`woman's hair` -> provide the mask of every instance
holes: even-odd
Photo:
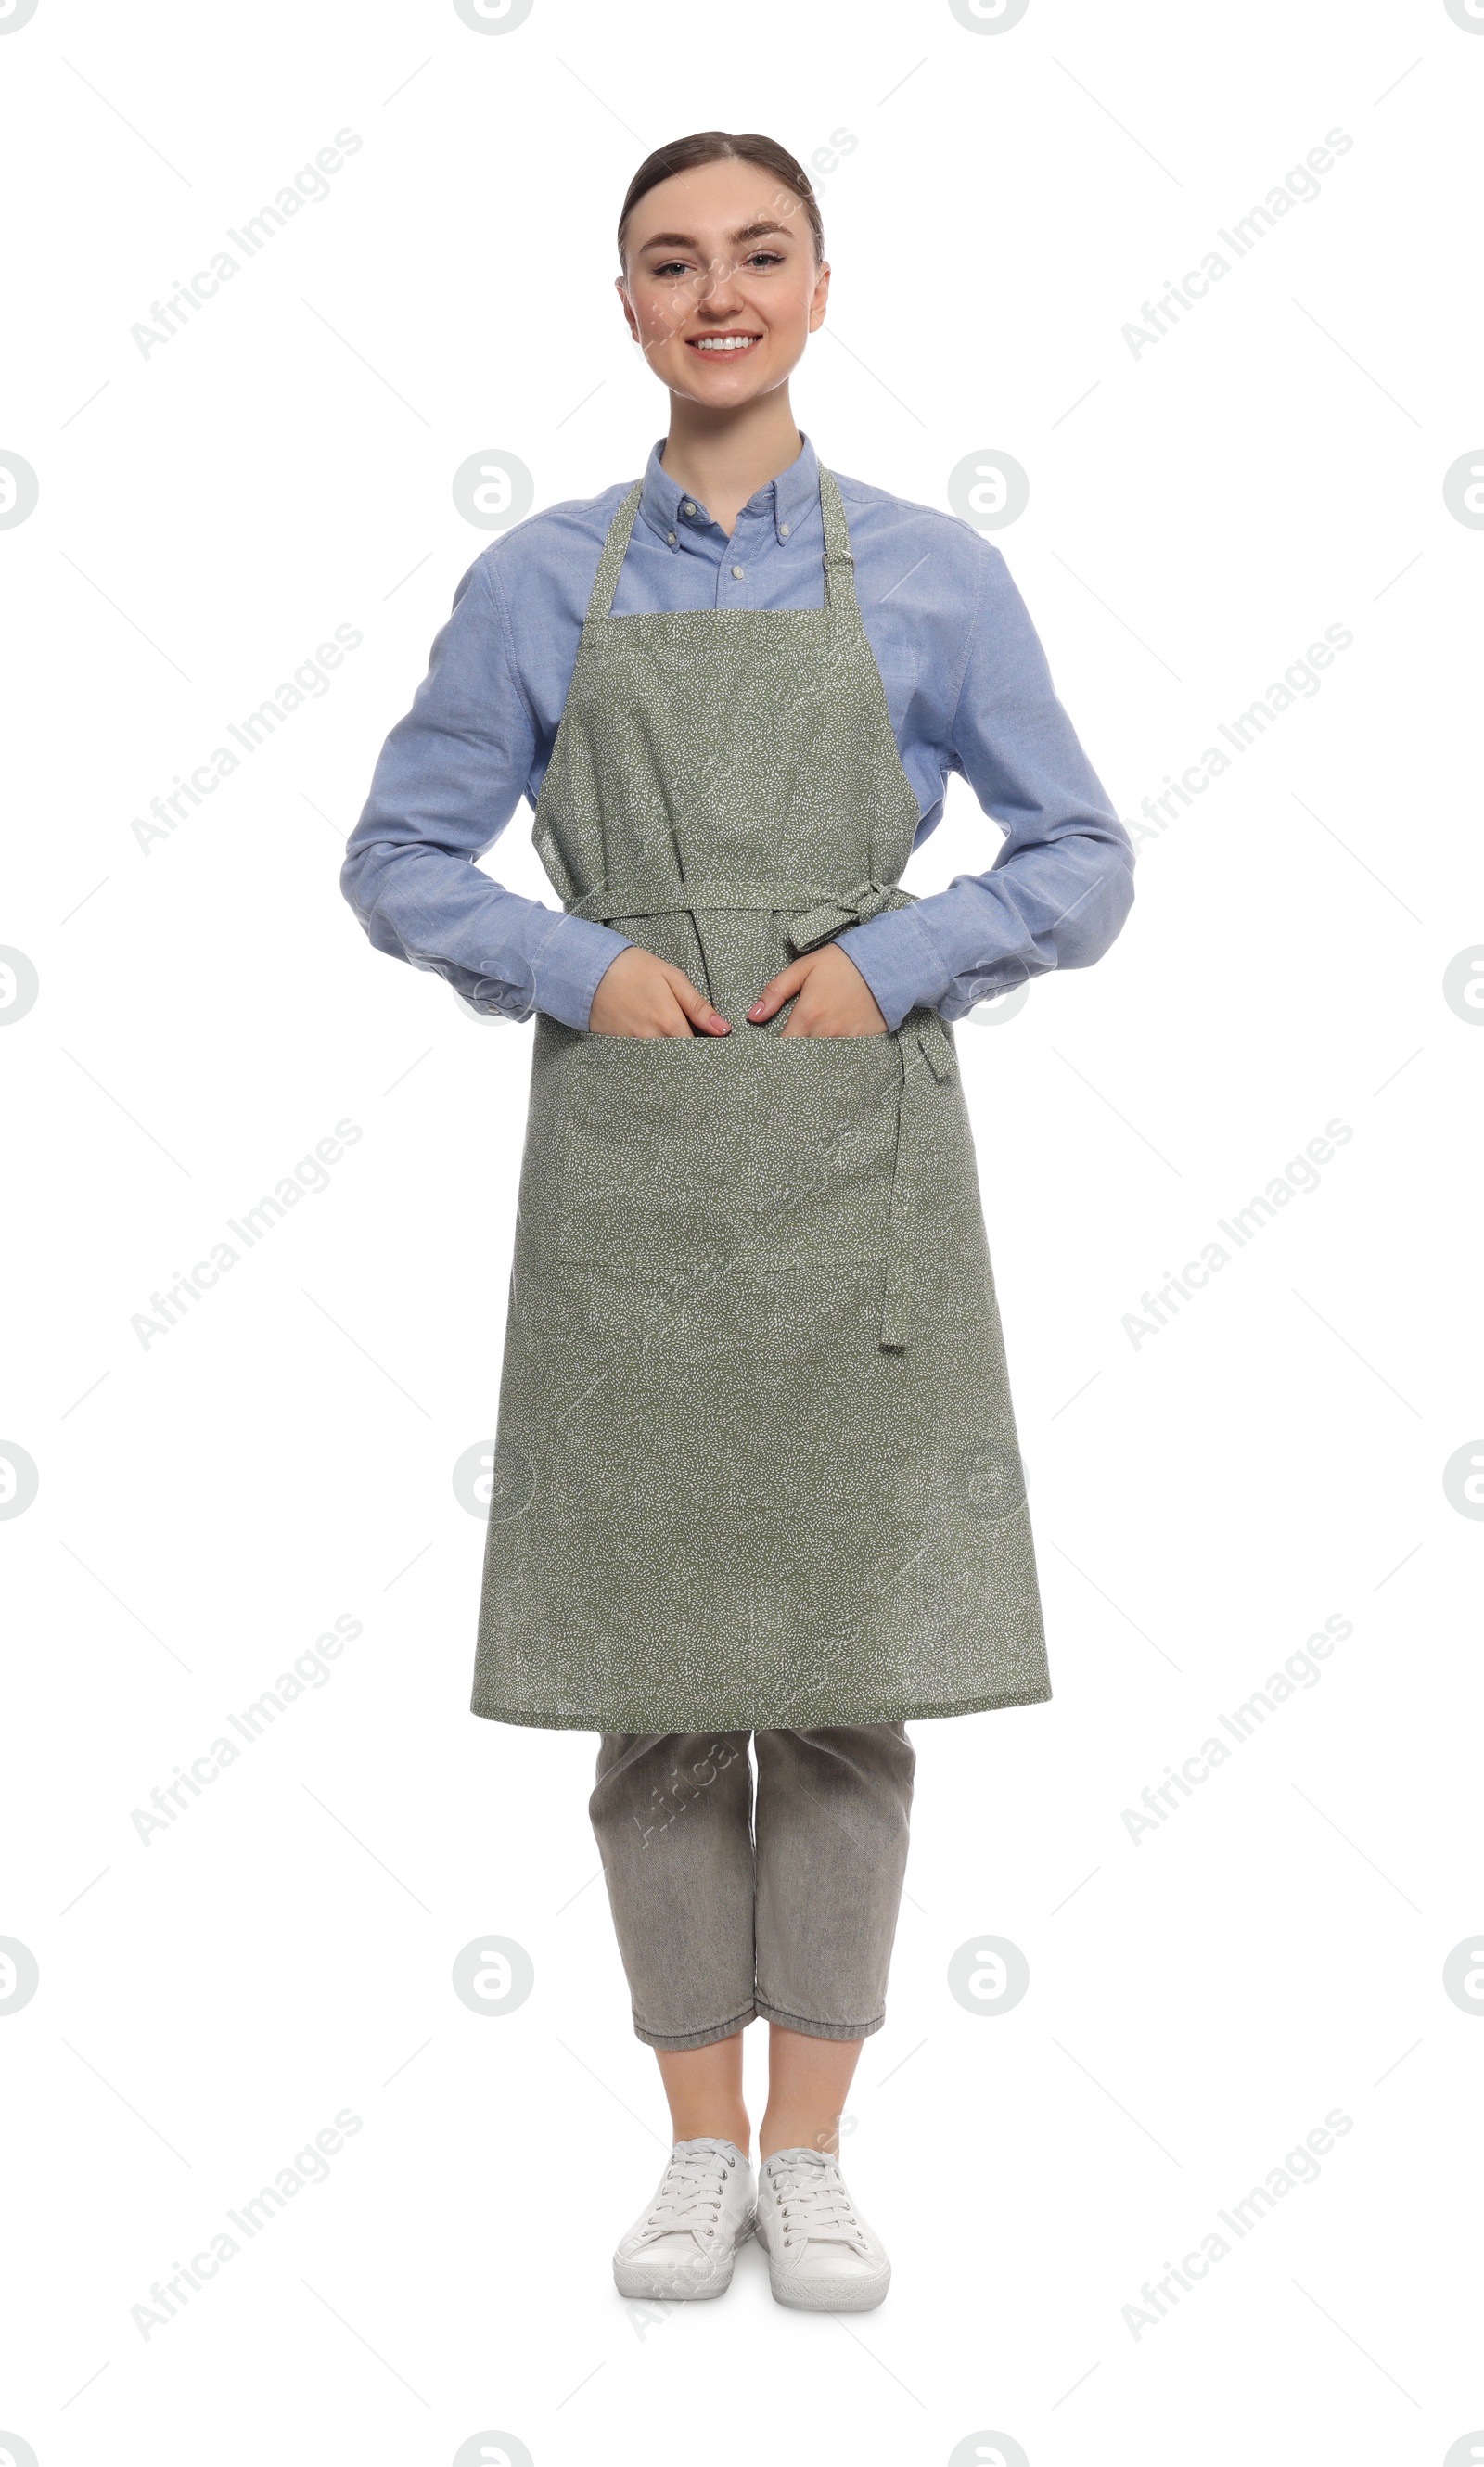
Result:
[[[820,211],[807,173],[795,158],[775,141],[762,134],[708,130],[672,141],[650,153],[633,176],[625,198],[618,227],[618,250],[623,262],[627,229],[635,205],[651,190],[669,177],[716,160],[736,159],[746,161],[774,175],[782,190],[804,210],[812,238],[816,266],[824,258],[824,239]]]

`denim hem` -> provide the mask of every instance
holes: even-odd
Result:
[[[755,2006],[760,2017],[798,2033],[841,2041],[861,2039],[879,2030],[884,2023],[884,2011],[872,2021],[864,2023],[828,2023],[797,2016],[771,2005],[760,1997]]]
[[[663,2033],[647,2029],[635,2017],[632,2025],[636,2035],[644,2044],[665,2050],[682,2051],[706,2046],[732,2036],[755,2018],[757,2007],[750,2007],[727,2022],[688,2033]]]

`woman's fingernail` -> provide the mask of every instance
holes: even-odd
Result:
[[[753,1017],[765,1007],[762,998],[749,1007],[747,1017]]]

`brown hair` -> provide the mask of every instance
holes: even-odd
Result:
[[[824,238],[819,207],[806,170],[778,142],[758,133],[736,134],[713,129],[671,141],[649,154],[630,181],[618,224],[618,250],[623,262],[627,229],[635,205],[651,190],[672,175],[719,160],[741,159],[773,174],[796,206],[802,204],[812,238],[816,266],[824,258]]]

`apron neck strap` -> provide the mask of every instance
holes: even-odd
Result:
[[[855,603],[854,564],[842,497],[833,475],[822,463],[818,467],[825,547],[824,558],[827,602],[831,607]],[[618,505],[606,536],[586,612],[587,621],[608,616],[642,495],[643,482],[636,479]]]
[[[818,467],[825,545],[824,563],[828,602],[832,607],[855,603],[854,569],[855,561],[849,543],[848,528],[841,492],[833,473],[821,464]]]
[[[605,539],[586,612],[588,622],[605,617],[609,612],[642,494],[643,481],[635,480],[616,509]]]

